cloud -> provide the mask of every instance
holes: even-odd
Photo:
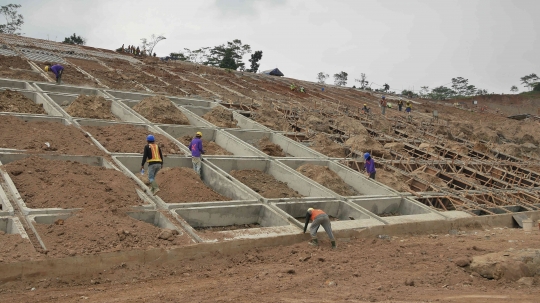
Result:
[[[215,0],[215,8],[217,9],[221,16],[231,17],[244,16],[258,16],[259,12],[262,7],[271,7],[273,8],[286,5],[287,0]]]

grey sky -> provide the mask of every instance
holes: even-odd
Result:
[[[540,0],[466,0],[462,1],[428,0],[353,0],[347,1],[305,0],[211,0],[186,1],[36,0],[7,1],[23,5],[21,12],[25,18],[24,32],[26,36],[60,41],[74,32],[86,38],[91,46],[115,49],[124,44],[139,44],[140,38],[162,33],[167,39],[159,43],[155,50],[160,57],[187,47],[193,49],[205,46],[213,46],[237,39],[251,45],[253,50],[263,50],[262,70],[278,67],[289,77],[315,81],[317,72],[323,71],[331,75],[343,71],[349,74],[348,86],[352,86],[361,73],[366,73],[368,80],[380,85],[388,83],[392,90],[417,89],[421,86],[433,87],[449,83],[452,77],[460,76],[469,79],[470,83],[495,93],[508,92],[511,85],[517,85],[523,90],[518,78],[531,73],[540,73],[539,39],[540,19],[533,13],[540,11]]]

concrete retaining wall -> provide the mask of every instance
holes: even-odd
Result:
[[[122,91],[106,90],[104,91],[114,98],[118,99],[140,101],[146,98],[151,97],[156,95],[154,94],[148,94]],[[164,96],[169,99],[175,104],[179,106],[190,105],[192,106],[209,107],[216,102],[198,99],[177,97],[169,96]]]
[[[189,122],[192,126],[206,127],[210,127],[210,128],[214,127],[212,124],[200,117],[187,110],[183,107],[177,106],[178,109],[185,115]],[[127,108],[131,109],[135,115],[136,115],[142,120],[146,123],[154,124],[153,123],[153,122],[149,120],[142,115],[132,110],[133,107],[141,101],[133,100],[119,100],[118,102],[122,104]]]
[[[381,220],[389,224],[403,223],[405,222],[424,221],[443,220],[447,219],[443,215],[416,201],[401,197],[386,197],[388,198],[370,199],[353,199],[348,201],[357,205],[376,215],[381,217]]]
[[[34,90],[34,87],[29,83],[25,81],[6,79],[0,78],[0,90],[10,89],[11,90]]]
[[[110,97],[102,91],[98,89],[85,87],[80,87],[68,85],[63,85],[43,83],[34,83],[34,85],[38,91],[50,93],[77,95],[101,96],[106,98]]]
[[[55,107],[53,103],[51,102],[41,94],[34,91],[24,91],[20,90],[22,91],[17,91],[37,104],[42,104],[45,111],[49,116],[62,116],[64,115],[62,111],[61,111]],[[0,88],[0,91],[4,91],[6,89]],[[39,115],[37,114],[32,114],[35,115]]]

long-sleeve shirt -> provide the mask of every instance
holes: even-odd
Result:
[[[203,146],[202,141],[200,138],[196,137],[194,138],[193,138],[189,146],[190,151],[191,149],[192,157],[199,157],[202,156],[200,155],[205,153],[203,149]]]
[[[64,69],[63,66],[56,64],[58,65],[53,65],[50,69],[55,75],[58,78],[60,71]]]
[[[148,159],[152,159],[152,152],[150,146],[147,144],[144,148],[143,157],[141,167],[143,167]],[[159,164],[163,164],[163,158],[161,150],[161,148],[158,148],[159,152],[159,156],[161,160],[160,162],[155,162],[149,163],[149,165],[157,163]]]
[[[306,232],[307,228],[308,225],[310,221],[311,215],[309,212],[306,212],[305,223],[304,229],[304,233]]]
[[[365,168],[367,172],[368,173],[370,174],[376,172],[375,165],[375,163],[373,159],[370,159],[365,161]]]

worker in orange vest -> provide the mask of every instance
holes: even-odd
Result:
[[[144,174],[144,166],[147,161],[148,163],[148,177],[151,187],[151,193],[154,195],[160,190],[156,181],[155,180],[155,176],[158,172],[163,166],[163,156],[161,150],[157,144],[155,143],[155,139],[153,135],[147,135],[147,144],[144,149],[143,157],[141,167],[141,173]]]
[[[321,224],[328,235],[331,241],[332,249],[336,249],[336,242],[332,232],[331,226],[331,222],[329,216],[323,211],[319,209],[308,208],[306,215],[306,220],[304,228],[304,233],[306,232],[309,222],[312,221],[310,228],[310,232],[312,239],[309,244],[313,246],[318,246],[317,232],[319,227]]]

